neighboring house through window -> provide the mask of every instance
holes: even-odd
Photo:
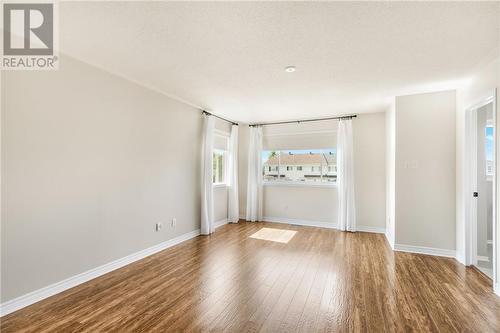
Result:
[[[293,150],[287,150],[273,151],[267,150],[263,152],[263,169],[264,182],[280,181],[287,182],[320,183],[331,183],[336,181],[336,151],[334,147],[329,149]]]

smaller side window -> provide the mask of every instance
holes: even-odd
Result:
[[[489,177],[493,176],[494,172],[493,161],[494,133],[494,127],[490,125],[489,125],[485,127],[485,142],[486,166],[485,173],[487,177]]]
[[[226,182],[226,162],[225,164],[226,158],[226,151],[220,150],[214,150],[213,153],[213,184],[225,184]]]

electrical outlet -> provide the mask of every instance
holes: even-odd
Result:
[[[177,223],[176,218],[173,218],[171,222],[171,227],[175,227],[176,225],[176,221]]]
[[[162,229],[162,223],[156,223],[155,227],[155,231],[158,232]]]

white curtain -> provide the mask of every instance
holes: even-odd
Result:
[[[206,235],[213,233],[215,230],[214,224],[213,191],[213,156],[214,134],[214,117],[210,115],[205,115],[204,118],[203,134],[202,153],[202,162],[201,207],[201,234]]]
[[[238,125],[232,125],[229,145],[228,168],[228,178],[229,182],[228,199],[228,221],[231,223],[237,223],[239,220],[239,204],[238,181]]]
[[[262,185],[262,127],[250,127],[249,151],[248,156],[248,173],[247,196],[246,221],[262,221],[263,202]]]
[[[355,198],[354,189],[354,172],[353,149],[353,144],[352,121],[351,119],[339,120],[337,136],[337,177],[338,199],[338,229],[345,231],[349,231],[356,232]]]

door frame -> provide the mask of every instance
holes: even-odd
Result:
[[[466,108],[465,121],[465,152],[464,193],[463,193],[466,206],[465,223],[465,265],[477,265],[477,201],[473,196],[473,192],[477,191],[477,110],[482,107],[490,103],[493,103],[492,111],[494,128],[493,133],[493,171],[494,171],[492,187],[492,214],[493,224],[492,228],[493,244],[493,256],[492,260],[493,274],[492,279],[494,288],[496,293],[500,293],[497,273],[497,232],[498,228],[497,213],[497,202],[496,198],[497,186],[497,147],[496,108],[497,104],[496,97],[496,88],[486,94],[481,100]]]

